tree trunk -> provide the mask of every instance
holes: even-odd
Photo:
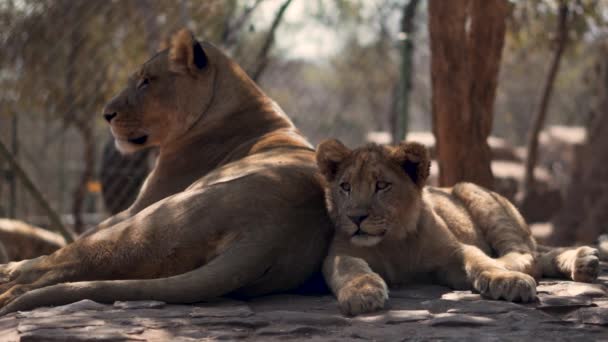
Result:
[[[556,49],[547,75],[538,111],[533,120],[532,128],[529,134],[527,148],[527,156],[525,166],[524,189],[524,202],[535,189],[534,169],[537,163],[538,149],[538,138],[545,121],[546,115],[562,56],[567,44],[568,38],[568,22],[569,8],[567,0],[562,0],[559,8]]]
[[[409,119],[409,97],[412,87],[412,71],[414,47],[413,37],[416,29],[414,20],[419,0],[410,0],[403,8],[401,23],[401,70],[400,91],[401,95],[399,103],[400,104],[398,113],[395,117],[392,130],[393,140],[395,144],[404,139],[408,129]]]
[[[598,235],[608,233],[606,225],[608,218],[608,170],[604,162],[608,159],[608,135],[604,132],[608,131],[608,61],[605,57],[608,52],[608,43],[600,50],[597,67],[593,68],[593,72],[597,74],[598,79],[592,86],[597,92],[596,102],[587,126],[587,141],[580,151],[576,153],[575,166],[567,189],[563,208],[553,221],[554,233],[549,243],[559,245],[571,245],[575,243],[588,244],[597,243]]]
[[[470,181],[489,188],[493,188],[494,179],[491,171],[491,153],[487,140],[492,128],[493,108],[499,69],[506,28],[506,21],[511,9],[508,0],[429,0],[429,26],[431,41],[432,117],[440,173],[439,182],[441,186],[450,186],[461,181]]]

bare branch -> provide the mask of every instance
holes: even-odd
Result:
[[[286,0],[282,6],[279,9],[274,19],[264,42],[256,60],[257,61],[257,65],[251,73],[252,79],[257,82],[259,78],[264,71],[267,66],[269,60],[268,56],[270,49],[274,43],[276,31],[280,24],[287,9],[292,2],[292,0]]]
[[[254,11],[264,0],[256,0],[251,6],[247,7],[239,17],[233,21],[227,21],[226,26],[222,35],[221,42],[224,47],[229,48],[236,45],[238,40],[238,36],[237,34],[242,28]]]
[[[525,167],[524,192],[528,195],[535,185],[534,169],[537,163],[538,153],[538,140],[540,132],[544,124],[553,89],[554,84],[559,68],[563,53],[568,43],[568,24],[569,8],[567,0],[562,0],[560,3],[558,18],[557,39],[557,46],[550,67],[544,87],[538,111],[533,120],[533,126],[528,137],[527,155]]]

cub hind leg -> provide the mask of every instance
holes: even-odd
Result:
[[[522,272],[510,270],[504,267],[502,262],[496,259],[490,257],[476,246],[463,244],[461,248],[462,257],[466,274],[474,289],[484,296],[496,299],[504,299],[510,301],[530,302],[536,298],[536,280],[531,276]]]
[[[542,271],[542,276],[565,278],[580,282],[592,282],[597,279],[600,270],[599,259],[599,251],[594,248],[586,246],[576,247],[554,248],[539,246],[539,254],[538,258]]]
[[[515,207],[503,196],[471,183],[459,183],[453,187],[453,195],[463,202],[473,220],[479,228],[488,243],[497,256],[496,261],[507,270],[526,273],[537,279],[542,275],[536,259],[536,243],[524,219]]]
[[[542,276],[566,278],[582,282],[592,282],[597,278],[599,271],[599,250],[587,246],[568,248],[551,248],[537,245],[524,219],[515,207],[506,199],[500,195],[470,183],[459,183],[454,188],[452,193],[464,203],[470,214],[483,233],[486,240],[498,256],[497,260],[508,270],[523,272],[531,275],[538,279]]]

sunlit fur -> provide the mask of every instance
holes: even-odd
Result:
[[[337,233],[347,236],[353,244],[363,246],[373,246],[385,239],[403,239],[415,229],[416,216],[420,209],[421,201],[420,194],[422,190],[410,179],[403,177],[404,171],[390,158],[391,150],[375,145],[370,145],[355,151],[343,162],[349,166],[341,170],[326,192],[327,203],[330,214],[338,229]],[[348,217],[355,215],[369,215],[358,228]],[[385,182],[390,184],[388,188],[376,191],[376,182]],[[352,189],[348,192],[343,190],[340,185],[344,183],[350,184]],[[413,224],[403,225],[407,220]],[[360,229],[363,234],[354,234]]]
[[[187,65],[189,51],[181,46],[193,46],[193,37],[187,32],[180,32],[173,39],[173,47],[160,52],[142,65],[139,69],[130,76],[127,86],[106,105],[104,113],[116,113],[116,117],[110,121],[111,131],[115,139],[115,145],[122,153],[132,153],[144,148],[166,144],[179,139],[198,121],[213,99],[211,96],[201,96],[201,94],[211,94],[217,68],[213,66],[204,68],[190,73],[194,77],[183,77],[184,73],[188,72],[187,68],[179,65]],[[214,58],[216,49],[205,43],[201,43],[208,53]],[[143,144],[133,144],[128,140],[144,137],[148,140]]]
[[[433,281],[459,289],[473,288],[487,297],[512,301],[532,301],[536,295],[535,278],[543,274],[590,281],[597,277],[598,267],[597,251],[588,247],[574,248],[537,255],[536,244],[524,220],[513,205],[500,195],[470,183],[460,183],[451,188],[426,187],[425,182],[429,174],[430,160],[426,147],[416,143],[402,143],[396,146],[380,146],[372,144],[351,150],[335,139],[320,143],[317,152],[317,163],[326,180],[326,204],[336,228],[336,233],[323,267],[325,279],[337,298],[343,313],[353,315],[382,309],[388,299],[388,288],[416,281]]]
[[[0,314],[42,306],[59,305],[85,299],[107,302],[152,299],[175,303],[199,302],[230,293],[242,296],[254,296],[295,289],[320,270],[333,230],[323,199],[322,179],[317,170],[314,150],[274,101],[267,96],[235,62],[209,43],[195,41],[189,31],[183,30],[173,36],[169,49],[155,55],[133,74],[127,85],[106,107],[103,114],[115,114],[109,122],[118,146],[125,153],[151,146],[159,146],[159,153],[155,167],[147,178],[134,203],[126,210],[108,219],[73,243],[48,256],[0,266]]]

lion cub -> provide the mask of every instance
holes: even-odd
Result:
[[[526,223],[514,206],[500,195],[470,183],[460,183],[451,188],[424,187],[430,168],[430,160],[426,147],[417,143],[403,143],[397,146],[380,146],[371,144],[351,151],[337,140],[328,140],[319,145],[317,152],[317,163],[326,180],[326,203],[331,217],[336,227],[336,233],[323,269],[325,279],[337,298],[343,313],[353,315],[382,309],[388,298],[387,284],[393,286],[419,280],[433,281],[457,289],[473,289],[490,298],[527,302],[536,298],[536,279],[542,275],[565,276],[581,281],[593,281],[597,276],[599,265],[597,250],[588,247],[554,250],[537,257],[537,246]]]

